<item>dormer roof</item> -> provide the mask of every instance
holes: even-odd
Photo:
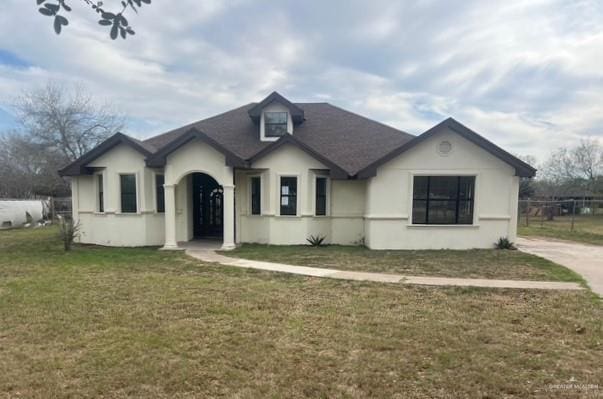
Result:
[[[255,123],[259,123],[263,109],[269,105],[275,102],[280,104],[287,108],[291,116],[293,123],[297,125],[304,121],[304,110],[292,103],[284,97],[275,91],[268,96],[263,100],[250,109],[249,109],[248,113],[251,118]]]

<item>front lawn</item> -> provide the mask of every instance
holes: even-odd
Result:
[[[235,250],[223,254],[228,256],[305,266],[346,270],[415,275],[474,278],[557,281],[573,281],[582,282],[582,278],[566,268],[539,257],[518,251],[486,249],[472,250],[429,250],[377,251],[355,246],[340,246],[336,245],[316,247],[304,246],[275,246],[251,244],[245,244]]]
[[[373,398],[442,397],[576,397],[594,393],[580,388],[560,389],[559,384],[603,384],[603,309],[588,291],[557,291],[439,288],[307,278],[203,264],[178,253],[144,249],[116,249],[82,246],[65,255],[55,237],[55,229],[0,231],[0,397],[47,398],[88,397],[188,398],[209,397],[271,398],[328,397]]]

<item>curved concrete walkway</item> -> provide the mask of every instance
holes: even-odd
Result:
[[[581,275],[587,282],[593,292],[603,297],[603,246],[588,245],[574,242],[540,238],[526,237],[518,237],[516,241],[519,250],[535,255],[539,256],[564,266]]]
[[[478,279],[412,276],[393,274],[345,271],[332,269],[298,266],[228,257],[217,253],[212,248],[202,249],[188,246],[185,253],[204,262],[215,263],[236,267],[287,273],[306,276],[321,277],[348,280],[394,283],[440,286],[453,286],[476,287],[531,289],[560,290],[579,290],[584,288],[577,283],[536,281],[508,280]]]

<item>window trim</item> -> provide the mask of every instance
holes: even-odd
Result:
[[[331,179],[326,175],[319,174],[315,174],[314,178],[313,193],[313,216],[318,217],[326,217],[330,216],[330,208],[331,186]],[[317,187],[318,187],[317,183],[318,179],[325,179],[325,214],[321,215],[317,214],[317,208],[318,192]]]
[[[449,227],[456,228],[477,227],[479,226],[477,222],[478,218],[479,192],[478,188],[479,184],[480,174],[476,171],[465,170],[461,171],[450,170],[445,172],[423,171],[414,173],[410,173],[409,186],[408,227]],[[437,224],[433,223],[415,223],[413,218],[414,200],[414,184],[415,178],[420,176],[427,177],[474,177],[474,187],[472,200],[473,210],[471,223],[460,224],[456,223]]]
[[[284,136],[289,133],[289,112],[285,111],[279,111],[276,110],[272,111],[264,111],[263,114],[264,133],[264,137],[270,139],[277,139]],[[284,121],[285,129],[285,133],[281,135],[272,135],[268,134],[267,126],[272,125],[283,125],[283,123],[268,123],[267,118],[267,114],[285,114],[285,123]]]
[[[300,175],[296,174],[278,174],[276,196],[277,200],[276,205],[277,203],[278,215],[280,217],[286,217],[290,218],[295,217],[300,217],[300,208],[301,198],[300,187],[302,186],[301,181]],[[281,203],[282,195],[281,197],[282,178],[287,178],[289,177],[296,178],[297,187],[296,198],[296,211],[295,215],[289,215],[281,213]]]
[[[261,174],[253,174],[248,176],[248,191],[249,195],[248,208],[248,214],[251,216],[262,216],[263,212],[263,207],[262,203],[263,195],[263,178]],[[260,178],[260,193],[259,213],[255,214],[253,212],[253,178]]]
[[[101,214],[106,213],[106,179],[103,172],[99,172],[94,174],[95,196],[95,212]],[[102,208],[101,205],[101,192],[100,190],[101,186],[99,183],[99,176],[102,180]]]
[[[131,173],[124,172],[118,174],[119,178],[118,182],[119,186],[119,204],[120,214],[131,215],[140,214],[140,203],[139,205],[140,195],[139,196],[140,191],[138,185],[139,182],[138,173],[133,172]],[[131,211],[123,212],[123,205],[122,186],[121,182],[122,176],[134,176],[135,180],[135,186],[134,184],[135,190],[136,200],[135,205],[136,203],[136,212],[129,212]]]
[[[164,187],[163,189],[164,197],[163,209],[162,212],[159,208],[159,188],[157,184],[157,177],[159,176],[163,176],[164,182],[164,186],[165,188],[165,173],[161,173],[155,172],[154,175],[153,181],[155,201],[155,213],[161,214],[165,214],[165,189]]]

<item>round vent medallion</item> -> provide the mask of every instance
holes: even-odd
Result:
[[[449,155],[452,150],[452,144],[448,141],[441,141],[438,146],[438,150],[439,154],[444,156]]]

